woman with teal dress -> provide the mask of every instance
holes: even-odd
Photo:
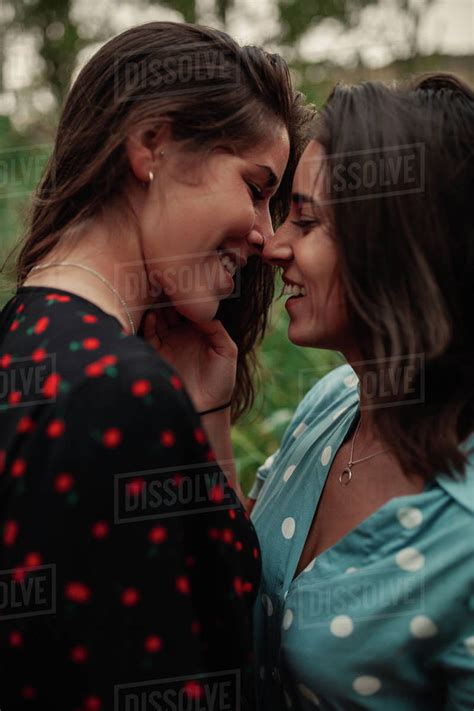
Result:
[[[396,711],[466,711],[474,709],[474,460],[472,287],[474,231],[471,208],[474,179],[474,95],[469,87],[451,75],[430,75],[401,90],[369,82],[353,88],[337,85],[318,119],[312,137],[295,173],[291,211],[286,221],[265,246],[263,258],[283,270],[291,341],[300,346],[338,350],[348,362],[315,383],[299,405],[277,452],[260,468],[248,502],[262,549],[263,575],[255,616],[259,708],[265,711],[322,709],[336,711],[358,709]]]

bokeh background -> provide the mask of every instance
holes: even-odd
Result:
[[[453,71],[474,85],[474,0],[134,0],[0,0],[0,265],[4,262],[23,230],[29,195],[38,181],[51,148],[59,112],[68,88],[83,64],[110,37],[127,28],[146,21],[163,20],[197,22],[225,29],[242,43],[258,44],[283,54],[290,65],[297,87],[319,107],[336,81],[352,83],[371,78],[391,82],[405,79],[416,73],[433,70]],[[233,429],[235,452],[244,490],[250,486],[257,468],[276,448],[298,401],[316,380],[343,360],[338,353],[297,348],[287,341],[288,318],[280,300],[275,300],[271,328],[261,350],[262,367],[259,394],[254,409]],[[0,305],[10,297],[12,287],[1,273]]]

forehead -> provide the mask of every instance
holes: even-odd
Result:
[[[293,184],[293,192],[306,195],[313,195],[318,192],[322,183],[322,177],[325,161],[325,154],[321,144],[314,140],[311,140],[302,155],[296,169]]]
[[[286,167],[288,161],[290,148],[290,143],[287,128],[280,124],[271,132],[271,136],[263,142],[245,153],[245,158],[258,164],[264,164],[271,168],[278,178],[280,179]]]

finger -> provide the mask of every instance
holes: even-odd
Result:
[[[145,316],[144,321],[143,332],[145,340],[149,342],[153,342],[157,345],[161,345],[161,340],[159,334],[157,330],[156,318],[156,314],[152,311],[148,311]]]
[[[207,336],[210,343],[216,352],[228,355],[236,355],[238,350],[236,345],[221,322],[217,319],[212,320],[214,321],[208,322],[195,323],[194,326],[200,333]]]

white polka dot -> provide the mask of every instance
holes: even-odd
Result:
[[[375,694],[381,687],[381,683],[379,679],[375,677],[371,676],[360,676],[355,679],[353,683],[353,687],[355,691],[361,695],[365,696],[369,696]]]
[[[307,428],[307,427],[306,423],[302,422],[297,427],[293,432],[293,436],[295,439],[299,437]]]
[[[345,572],[347,574],[351,574],[357,571],[358,569],[358,568],[354,566],[351,566],[347,568]]]
[[[345,406],[337,411],[333,416],[333,421],[339,418],[343,413],[347,411],[347,406]]]
[[[331,457],[332,451],[332,450],[331,446],[327,446],[323,451],[321,457],[321,462],[325,467],[329,462]]]
[[[315,564],[315,560],[313,559],[305,568],[303,571],[304,573],[308,573],[309,572],[313,569]]]
[[[464,643],[466,647],[469,654],[473,656],[474,656],[474,636],[470,636],[464,640]]]
[[[260,677],[262,681],[265,679],[265,667],[263,666],[261,666],[259,671],[260,673]]]
[[[415,549],[411,547],[407,547],[398,552],[395,558],[399,567],[404,570],[410,572],[415,572],[423,568],[425,561],[424,556]]]
[[[358,382],[358,378],[356,374],[354,373],[344,378],[344,384],[349,388],[354,387],[356,386]]]
[[[270,469],[273,464],[274,458],[275,458],[275,454],[273,454],[269,456],[265,461],[262,468]]]
[[[346,615],[340,615],[333,618],[330,624],[330,628],[331,632],[334,636],[342,638],[347,637],[353,632],[354,627],[352,619]]]
[[[262,604],[266,611],[268,616],[271,616],[273,613],[273,605],[271,600],[269,596],[265,594],[262,594],[261,598]]]
[[[408,529],[412,529],[420,525],[423,519],[423,515],[420,509],[413,507],[402,507],[397,512],[397,517],[399,521],[402,526]]]
[[[296,469],[296,465],[290,465],[286,470],[284,473],[283,478],[284,481],[287,482],[295,470]]]
[[[306,700],[310,701],[313,705],[317,706],[321,705],[319,699],[314,692],[303,684],[298,684],[298,689],[300,693]]]
[[[295,526],[296,526],[294,518],[288,517],[284,519],[281,529],[284,538],[289,539],[293,537],[295,530]]]
[[[283,619],[282,626],[284,630],[288,630],[291,626],[293,622],[293,617],[294,619],[293,613],[291,609],[287,609],[284,615]]]
[[[437,627],[433,621],[429,617],[422,615],[418,615],[413,618],[410,622],[410,631],[414,637],[422,639],[432,637],[436,635],[438,631]]]

